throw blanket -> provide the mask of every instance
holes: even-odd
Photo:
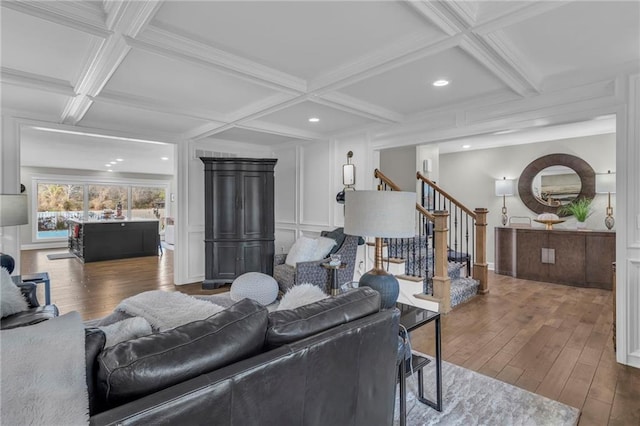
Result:
[[[150,323],[152,327],[160,331],[164,331],[198,320],[203,320],[223,310],[221,306],[189,296],[179,292],[169,292],[157,290],[144,292],[123,300],[114,310],[121,311],[133,316],[139,316],[144,318]]]
[[[79,312],[72,312],[31,326],[1,331],[0,355],[2,366],[0,373],[0,424],[7,425],[87,425],[89,421],[88,406],[88,394],[85,375],[85,341],[84,328]]]

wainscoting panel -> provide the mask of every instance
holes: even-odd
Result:
[[[294,146],[289,148],[276,151],[278,160],[276,165],[274,174],[275,190],[275,218],[276,222],[296,223],[296,206],[297,202],[296,189],[296,171],[297,167],[296,160],[296,150]]]
[[[300,221],[300,225],[312,225],[329,226],[332,206],[330,202],[330,198],[331,179],[333,168],[330,168],[330,153],[328,142],[325,141],[303,146],[300,150],[300,198],[301,196]]]
[[[288,253],[290,248],[296,240],[297,236],[297,232],[295,229],[287,228],[281,228],[276,225],[275,234],[275,254]]]
[[[635,260],[633,259],[628,261],[627,265],[628,281],[627,296],[626,301],[628,312],[627,316],[629,320],[627,324],[629,328],[628,337],[629,335],[628,348],[629,365],[640,366],[640,276],[640,259]]]
[[[204,226],[204,165],[200,159],[189,159],[190,163],[188,169],[188,207],[188,222],[189,226]]]
[[[188,235],[188,253],[190,254],[188,258],[188,282],[194,282],[203,281],[205,276],[205,256],[204,233],[204,227],[201,228],[203,229],[194,231],[189,230]]]

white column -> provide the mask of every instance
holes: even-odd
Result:
[[[617,178],[616,183],[618,196],[616,200],[618,209],[616,240],[617,289],[616,299],[617,317],[616,321],[617,331],[617,362],[640,368],[640,190],[640,171],[638,167],[640,163],[640,95],[640,73],[629,77],[627,81],[621,82],[621,91],[626,98],[626,108],[620,110],[617,117]]]
[[[20,186],[20,148],[19,123],[13,118],[2,115],[1,124],[2,138],[0,141],[0,194],[18,194]],[[19,226],[8,226],[0,228],[0,252],[8,254],[14,258],[16,263],[14,275],[20,274],[20,241]]]

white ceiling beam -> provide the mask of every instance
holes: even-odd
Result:
[[[115,7],[110,8],[111,13],[108,17],[109,27],[115,33],[99,46],[90,64],[86,65],[74,90],[79,94],[68,103],[62,115],[62,122],[70,124],[77,124],[85,115],[92,103],[91,98],[98,95],[127,54],[131,48],[124,40],[124,36],[136,36],[149,21],[159,8],[161,2],[157,1],[140,2],[136,1],[122,1]]]
[[[538,93],[537,87],[533,85],[529,77],[521,74],[510,66],[508,60],[486,43],[479,36],[471,35],[465,35],[460,45],[460,47],[468,53],[493,73],[515,92],[524,97],[530,96]]]
[[[285,93],[276,93],[276,94],[249,104],[242,108],[230,113],[227,122],[238,122],[246,120],[247,117],[251,117],[262,112],[262,111],[269,110],[269,114],[292,105],[290,101],[295,101],[294,105],[301,102],[305,99],[299,100],[299,96],[291,97],[293,96]]]
[[[217,112],[195,109],[189,106],[172,104],[171,106],[160,104],[157,100],[140,96],[125,94],[120,92],[110,91],[102,91],[97,97],[91,97],[92,101],[100,103],[107,103],[115,105],[133,107],[150,111],[175,115],[201,120],[221,122],[227,122],[229,118]]]
[[[309,99],[310,101],[344,111],[356,115],[384,123],[394,123],[402,121],[404,117],[403,115],[378,106],[338,92],[327,93],[321,96],[311,96]]]
[[[494,32],[527,20],[539,15],[556,9],[577,0],[555,0],[553,1],[533,1],[528,5],[504,15],[487,21],[474,27],[473,31],[478,34],[482,35]]]
[[[145,32],[135,39],[127,38],[128,43],[133,47],[165,56],[173,59],[186,60],[196,64],[210,67],[214,69],[268,88],[293,94],[300,94],[307,90],[306,81],[302,79],[243,58],[175,33],[167,29],[155,25],[149,27]]]
[[[461,40],[461,36],[455,36],[434,42],[425,39],[421,39],[412,46],[400,51],[396,49],[392,52],[385,51],[383,54],[378,53],[366,57],[336,71],[328,74],[310,82],[309,87],[309,93],[321,95],[330,91],[336,90],[412,62],[438,53],[451,48],[458,46]]]
[[[235,127],[248,130],[271,134],[279,136],[304,140],[315,140],[324,138],[326,136],[316,132],[305,131],[295,128],[255,120],[248,124],[235,125]]]
[[[427,0],[417,1],[409,0],[405,0],[405,3],[412,7],[419,14],[438,27],[448,35],[453,36],[459,33],[462,29],[460,23],[453,18],[434,2]]]
[[[1,6],[36,17],[80,31],[89,34],[104,38],[108,37],[113,33],[105,26],[105,13],[99,7],[99,2],[44,1],[2,1]]]
[[[0,67],[0,80],[3,83],[59,94],[70,96],[75,96],[74,90],[70,83],[66,81],[49,77],[3,67]]]

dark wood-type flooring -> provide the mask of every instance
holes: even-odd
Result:
[[[580,288],[511,278],[489,272],[490,293],[473,299],[444,316],[442,324],[443,360],[464,367],[581,409],[580,425],[640,425],[640,370],[616,363],[612,339],[612,292],[605,290]],[[211,294],[229,289],[202,290],[200,283],[181,286],[173,286],[173,252],[166,250],[162,256],[98,262],[83,265],[75,259],[49,260],[45,254],[61,252],[65,249],[22,251],[22,273],[50,272],[53,301],[63,313],[75,310],[86,320],[106,316],[124,298],[145,291],[157,289],[172,291],[178,290],[188,294]],[[426,326],[411,334],[414,349],[433,354],[433,326]]]

